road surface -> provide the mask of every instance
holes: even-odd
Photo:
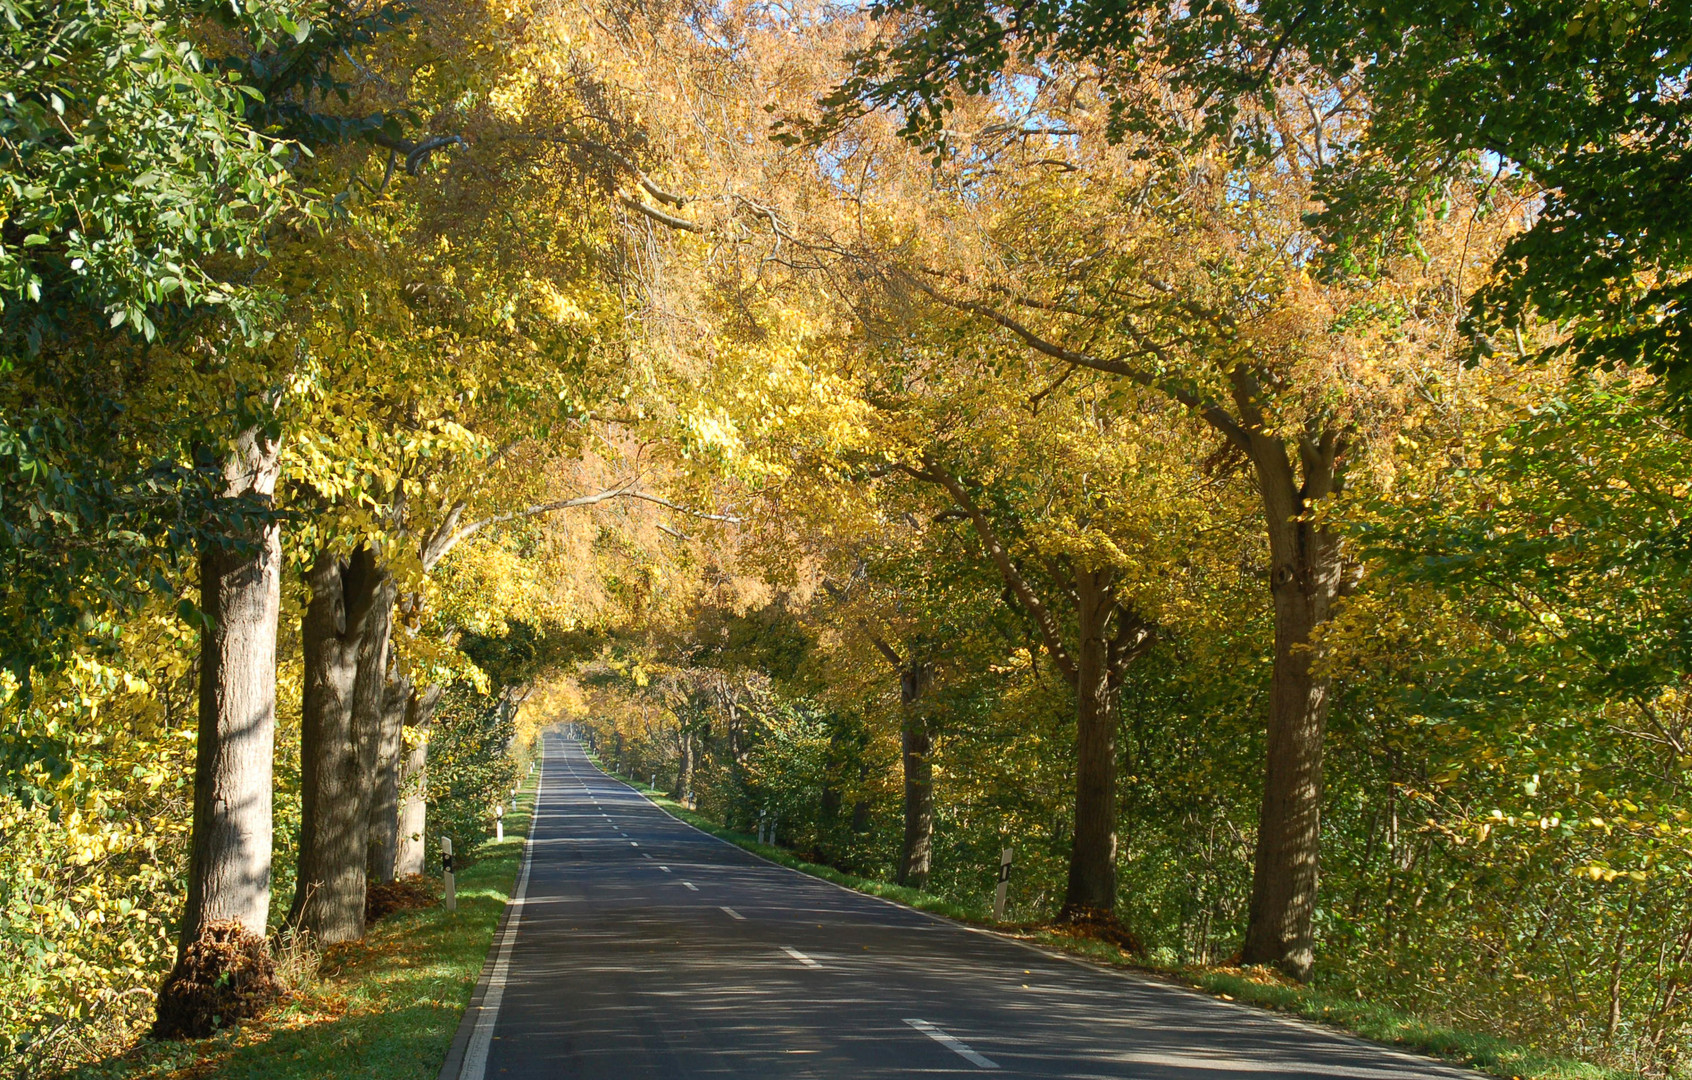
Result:
[[[441,1080],[669,1080],[690,1077],[840,1080],[975,1076],[1207,1080],[1476,1078],[1472,1074],[1133,975],[1093,967],[848,891],[762,860],[679,822],[590,764],[578,745],[548,731],[537,814],[519,886]]]

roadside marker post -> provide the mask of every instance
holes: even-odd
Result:
[[[1003,921],[1009,880],[1013,855],[1013,848],[1007,847],[1002,850],[997,884],[995,894],[993,913],[995,922]]]
[[[444,893],[444,907],[450,911],[456,911],[455,876],[453,866],[453,847],[451,837],[442,837],[441,844],[443,867]]]
[[[496,804],[494,811],[496,822],[496,842],[504,842],[503,820],[504,810],[503,806]]]

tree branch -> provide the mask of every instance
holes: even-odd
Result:
[[[405,155],[405,168],[409,175],[416,176],[425,162],[433,152],[450,145],[467,146],[466,142],[460,135],[433,136],[415,143],[391,137],[378,132],[371,136],[372,141],[377,145]],[[392,163],[390,158],[390,173]]]
[[[1221,407],[1182,387],[1170,384],[1143,370],[1120,360],[1096,357],[1049,341],[1016,319],[985,304],[953,297],[941,292],[907,271],[899,270],[899,274],[914,287],[941,305],[984,318],[1008,330],[1035,351],[1069,364],[1127,378],[1136,383],[1164,394],[1199,413],[1204,419],[1242,449],[1251,449],[1249,432]],[[1145,351],[1164,359],[1163,349],[1141,337],[1138,343]]]
[[[618,498],[629,498],[651,503],[704,520],[738,523],[744,520],[738,516],[697,511],[661,497],[636,490],[640,478],[636,477],[622,483],[587,495],[539,504],[520,509],[495,514],[458,527],[465,505],[462,501],[455,503],[442,523],[431,535],[420,553],[425,573],[432,570],[454,547],[491,526],[518,519],[537,516],[561,510],[592,505]]]
[[[1078,683],[1078,668],[1063,642],[1057,621],[1015,565],[986,515],[974,501],[959,480],[942,467],[931,456],[923,455],[923,469],[903,468],[912,477],[944,487],[958,506],[968,515],[1005,582],[1032,617],[1039,628],[1046,647],[1060,671],[1073,685]]]
[[[896,670],[903,672],[905,668],[905,661],[871,626],[868,619],[858,615],[855,620],[875,648]],[[825,580],[822,584],[823,589],[840,604],[844,605],[846,600],[845,592],[831,581]]]
[[[677,504],[661,497],[638,491],[631,491],[624,493],[627,497],[656,504],[699,519],[738,524],[745,520],[737,515],[707,513]]]
[[[640,200],[625,194],[619,194],[618,198],[621,203],[655,222],[675,230],[699,233],[704,229],[699,224],[667,213]]]

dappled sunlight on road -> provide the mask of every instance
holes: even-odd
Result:
[[[1322,1077],[1386,1080],[1465,1075],[1449,1068],[1136,976],[1096,968],[840,888],[769,863],[674,820],[627,787],[594,770],[574,744],[549,733],[545,781],[531,844],[531,872],[486,1064],[486,1078],[804,1077],[861,1079],[990,1073],[1039,1077],[1223,1078]]]

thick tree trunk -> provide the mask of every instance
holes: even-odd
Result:
[[[400,791],[405,754],[403,728],[412,686],[408,678],[385,680],[377,735],[375,767],[372,786],[369,820],[367,878],[377,883],[395,880],[399,830]]]
[[[302,623],[304,686],[302,717],[302,825],[295,895],[288,922],[297,929],[311,934],[324,945],[362,937],[366,882],[369,766],[375,740],[360,733],[356,707],[361,653],[366,650],[366,632],[383,582],[370,549],[361,547],[348,562],[323,551],[306,574],[311,595]]]
[[[921,707],[921,700],[932,680],[932,667],[913,661],[900,670],[902,718],[901,735],[904,788],[904,836],[897,878],[897,883],[919,889],[924,886],[931,869],[933,824],[932,742],[926,715]]]
[[[677,775],[673,797],[684,806],[691,807],[694,764],[694,737],[692,732],[683,727],[678,736],[679,752]]]
[[[1113,917],[1115,904],[1115,860],[1117,844],[1116,767],[1116,725],[1113,705],[1114,683],[1106,628],[1115,606],[1109,590],[1111,571],[1093,570],[1075,572],[1078,638],[1076,654],[1077,736],[1077,770],[1074,839],[1063,911],[1073,916]]]
[[[427,762],[427,736],[435,707],[442,694],[441,687],[431,687],[420,693],[413,691],[408,698],[406,726],[418,733],[415,744],[406,756],[402,774],[395,873],[397,878],[424,873],[426,848]]]
[[[196,941],[209,923],[236,919],[253,935],[267,934],[272,842],[272,761],[275,720],[275,653],[280,603],[280,529],[274,524],[245,537],[246,550],[207,544],[200,557],[201,609],[205,617],[200,646],[198,729],[192,842],[186,907],[179,935],[180,949]],[[225,468],[226,496],[272,496],[279,469],[279,446],[254,429],[242,434]]]
[[[1253,452],[1265,508],[1273,567],[1271,584],[1275,619],[1275,642],[1265,776],[1243,961],[1248,964],[1269,964],[1300,980],[1309,978],[1314,958],[1313,917],[1317,898],[1325,725],[1329,704],[1329,679],[1314,668],[1313,633],[1328,619],[1343,579],[1343,551],[1337,537],[1305,520],[1311,501],[1332,491],[1332,467],[1315,454],[1306,454],[1304,485],[1298,485],[1281,442],[1255,435],[1260,444]]]

